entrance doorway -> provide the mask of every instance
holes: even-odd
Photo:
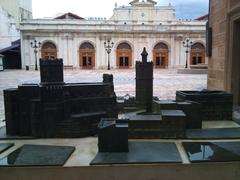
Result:
[[[132,51],[131,46],[127,43],[122,43],[118,45],[117,50],[117,67],[120,68],[124,69],[128,68],[132,66]]]
[[[56,59],[57,57],[57,50],[56,45],[51,42],[46,42],[42,45],[41,52],[41,56],[43,60],[50,59]]]
[[[162,43],[158,43],[154,48],[153,53],[153,61],[155,68],[167,68],[168,66],[168,57],[169,59],[168,55],[169,53],[168,46],[166,44],[161,42]]]
[[[86,69],[91,69],[95,67],[95,51],[94,46],[90,43],[86,42],[81,45],[79,50],[80,54],[80,61],[79,63],[81,68]]]
[[[191,58],[190,64],[193,65],[201,64],[205,64],[205,48],[203,44],[200,43],[196,43],[191,46],[190,60]]]

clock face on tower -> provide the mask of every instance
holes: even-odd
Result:
[[[143,17],[146,15],[143,13],[140,15]]]

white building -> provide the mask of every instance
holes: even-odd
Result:
[[[6,47],[11,45],[11,42],[16,40],[20,38],[20,34],[19,30],[17,30],[15,21],[14,17],[10,15],[7,11],[0,6],[0,20],[1,24],[0,29],[0,49],[2,49]]]
[[[11,45],[11,42],[16,41],[14,40],[20,39],[20,34],[19,25],[21,21],[27,19],[32,18],[32,0],[1,0],[0,3],[0,20],[1,24],[0,29],[0,49],[2,49],[6,47]]]
[[[32,17],[32,0],[1,0],[0,2],[0,6],[7,11],[10,15],[14,17],[17,27],[18,29],[19,27],[19,25],[22,20],[31,19]]]
[[[112,68],[129,68],[134,67],[136,61],[141,59],[141,53],[144,46],[149,54],[149,60],[153,61],[156,68],[173,68],[184,67],[186,62],[185,53],[182,43],[186,38],[190,38],[193,44],[188,63],[190,64],[207,63],[205,56],[205,29],[206,21],[192,20],[194,21],[181,21],[176,19],[174,6],[157,6],[155,1],[150,0],[142,1],[135,0],[130,2],[130,6],[125,6],[115,7],[113,15],[109,20],[100,19],[100,20],[83,19],[70,13],[64,15],[55,19],[38,19],[28,20],[21,23],[22,64],[23,68],[27,65],[33,67],[35,64],[34,53],[29,43],[35,39],[42,44],[39,53],[40,58],[55,57],[64,59],[64,65],[83,68],[106,68],[108,64],[108,57],[103,43],[109,40],[114,43],[110,56],[110,64]]]

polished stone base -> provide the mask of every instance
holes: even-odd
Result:
[[[189,139],[239,139],[240,137],[240,128],[212,128],[210,129],[199,129],[187,130],[186,133],[186,138]]]
[[[15,143],[0,143],[0,153],[1,153],[12,147],[14,144]]]
[[[75,147],[69,146],[57,146],[37,145],[23,145],[23,146],[14,151],[7,156],[1,159],[0,160],[0,166],[63,166],[64,164],[73,152],[75,149]]]
[[[184,147],[187,154],[190,162],[192,163],[201,162],[217,162],[236,161],[240,161],[240,142],[191,142],[183,142],[183,147]]]
[[[100,165],[119,164],[144,164],[165,163],[180,163],[183,161],[182,160],[175,144],[174,143],[152,142],[129,142],[129,152],[127,153],[98,153],[95,158],[91,161],[90,165]]]

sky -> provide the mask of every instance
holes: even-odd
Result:
[[[129,5],[130,0],[32,0],[33,8],[33,17],[36,18],[55,17],[60,14],[66,13],[67,12],[71,12],[78,15],[82,17],[104,17],[109,18],[112,16],[114,7],[116,2],[118,6],[125,5]],[[171,1],[171,3],[176,9],[176,14],[178,19],[194,19],[208,13],[208,0],[154,0],[160,5],[168,5]]]

